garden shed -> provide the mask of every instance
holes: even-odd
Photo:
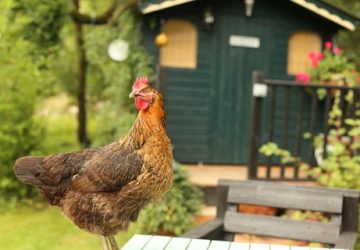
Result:
[[[143,0],[139,7],[144,17],[143,29],[145,46],[155,57],[161,70],[161,88],[164,92],[166,101],[168,130],[174,147],[174,157],[183,163],[240,164],[248,162],[250,116],[252,91],[251,76],[253,70],[262,70],[268,78],[289,80],[294,79],[295,74],[303,71],[309,66],[308,53],[314,51],[320,51],[325,41],[334,41],[337,31],[344,29],[353,31],[358,21],[357,18],[322,0],[211,0]],[[158,47],[155,43],[156,38],[158,43],[165,43]]]

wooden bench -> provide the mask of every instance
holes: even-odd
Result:
[[[259,181],[246,181],[220,180],[217,189],[217,212],[216,219],[203,224],[196,228],[182,235],[182,237],[204,239],[217,239],[233,241],[235,233],[241,233],[296,240],[324,243],[332,245],[336,248],[353,249],[356,242],[358,222],[358,207],[360,194],[357,190],[334,189],[285,184],[279,183]],[[277,208],[319,211],[331,215],[330,222],[326,223],[315,221],[299,221],[273,216],[239,213],[238,210],[239,204],[244,204],[265,206]]]

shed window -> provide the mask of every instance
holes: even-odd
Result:
[[[288,74],[295,74],[301,72],[305,72],[307,68],[311,66],[309,58],[309,53],[314,52],[319,52],[321,49],[321,37],[317,34],[313,32],[296,32],[290,36],[288,46],[288,61],[287,70]]]
[[[160,64],[163,66],[175,67],[186,68],[196,68],[197,62],[197,33],[196,29],[193,24],[189,22],[180,20],[170,20],[165,23],[163,27],[163,31],[168,37],[168,44],[162,47],[160,51]]]

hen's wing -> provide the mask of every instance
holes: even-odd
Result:
[[[49,202],[54,205],[58,203],[69,188],[71,184],[73,176],[76,175],[87,161],[97,154],[99,149],[87,149],[81,151],[59,154],[46,157],[28,156],[19,158],[15,163],[14,172],[18,179],[27,184],[36,186],[42,189]]]
[[[22,157],[17,160],[14,167],[14,172],[18,179],[19,179],[25,183],[43,188],[47,186],[54,186],[58,185],[63,181],[70,178],[74,175],[79,172],[83,165],[96,153],[98,149],[88,149],[84,150],[75,152],[58,154],[46,157],[30,156]]]
[[[132,147],[126,147],[117,141],[105,147],[97,149],[87,149],[80,151],[55,155],[46,157],[36,157],[30,156],[21,158],[16,161],[14,169],[15,175],[24,183],[36,186],[42,189],[49,202],[54,205],[58,203],[70,188],[82,192],[102,192],[119,190],[130,181],[135,179],[140,173],[143,162],[142,158],[138,155]]]
[[[120,190],[124,186],[131,181],[136,179],[140,174],[144,161],[140,155],[136,151],[134,147],[126,146],[123,143],[115,142],[106,147],[94,157],[87,161],[77,175],[74,178],[71,188],[72,189],[83,192],[108,192]]]

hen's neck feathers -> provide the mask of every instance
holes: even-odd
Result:
[[[155,135],[163,136],[166,135],[165,120],[165,116],[164,103],[163,98],[159,95],[157,95],[153,103],[148,109],[139,111],[137,118],[134,123],[132,127],[126,136],[126,138],[131,140],[135,140],[137,145],[140,146],[145,142],[146,138]]]

